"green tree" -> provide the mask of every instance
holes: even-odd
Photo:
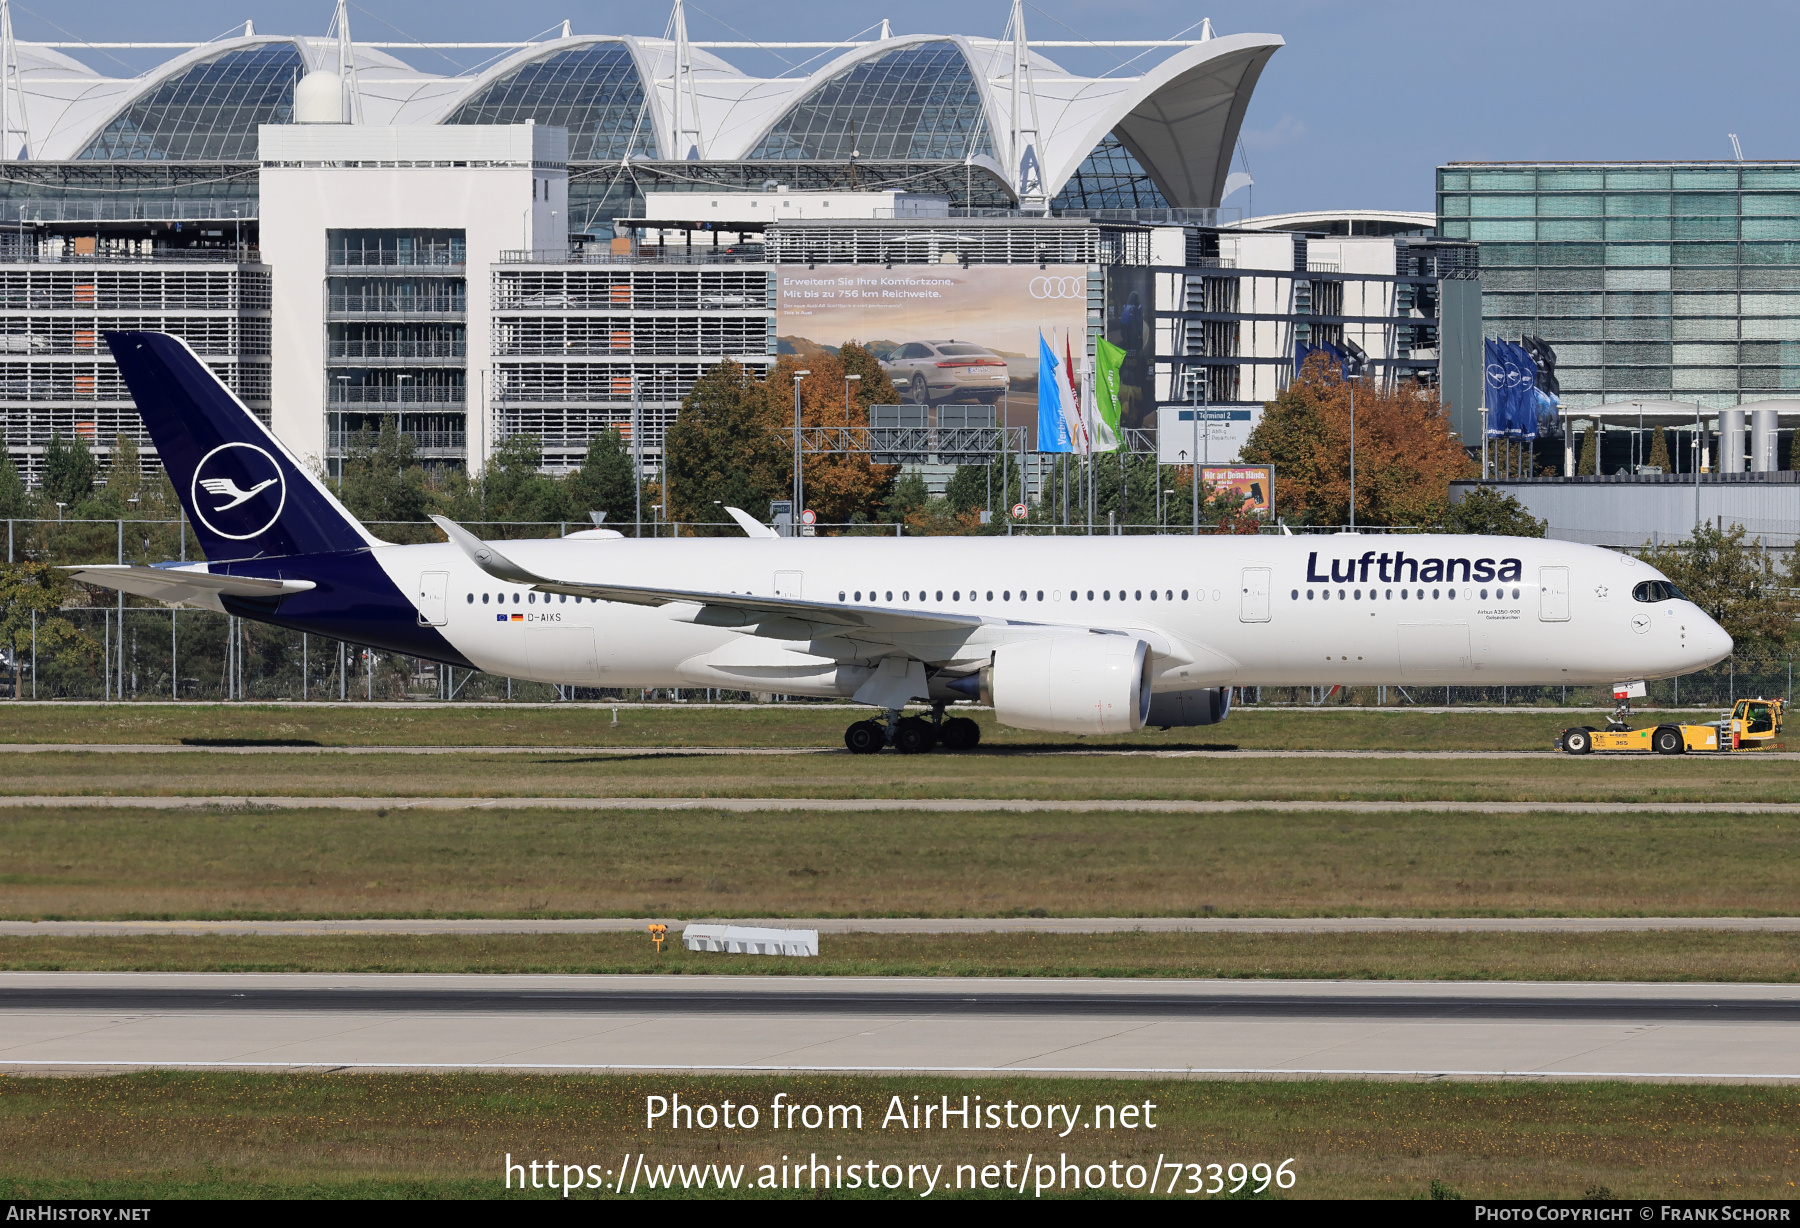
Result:
[[[535,435],[523,434],[505,438],[491,455],[484,472],[486,520],[565,521],[572,518],[564,485],[541,471],[543,460],[540,440]],[[578,518],[586,520],[586,509],[582,509]]]
[[[0,449],[0,518],[11,519],[29,518],[33,513],[31,494],[8,452]]]
[[[924,508],[932,500],[922,473],[915,469],[906,471],[898,477],[890,494],[884,512],[884,519],[890,521],[904,521]]]
[[[364,522],[425,522],[433,502],[423,467],[415,458],[413,439],[399,430],[395,418],[383,418],[379,432],[372,440],[364,433],[345,456],[337,495],[351,513]],[[417,536],[395,530],[392,525],[381,525],[375,531],[378,536],[397,540]]]
[[[64,440],[59,432],[53,430],[44,454],[42,487],[45,497],[53,503],[61,503],[70,508],[77,508],[91,497],[98,470],[97,461],[85,440],[78,437],[72,440]]]
[[[732,523],[723,506],[737,506],[759,519],[767,518],[769,501],[784,497],[791,488],[792,466],[788,442],[775,432],[783,423],[772,410],[765,388],[742,365],[726,359],[711,367],[694,385],[667,434],[665,449],[669,510],[676,521],[692,524],[728,526]]]
[[[13,695],[18,695],[21,662],[31,655],[34,620],[37,656],[64,668],[77,668],[92,662],[100,646],[59,613],[74,587],[59,568],[45,563],[0,564],[0,644],[4,644],[12,663]]]
[[[591,438],[582,467],[564,479],[567,504],[574,515],[583,516],[592,511],[605,512],[609,526],[631,521],[636,512],[636,483],[633,471],[633,459],[623,436],[617,429],[610,429]]]
[[[1499,535],[1543,538],[1547,530],[1547,523],[1532,516],[1515,497],[1488,486],[1479,486],[1467,492],[1462,500],[1451,504],[1444,520],[1445,531],[1461,534]]]
[[[1671,543],[1640,550],[1637,556],[1659,570],[1732,636],[1739,652],[1767,652],[1787,643],[1793,637],[1796,603],[1781,591],[1785,586],[1776,569],[1773,553],[1763,547],[1760,539],[1747,540],[1746,530],[1739,523],[1723,529],[1711,524],[1701,524],[1686,543]],[[1795,564],[1790,560],[1788,581],[1792,582]]]
[[[1584,432],[1577,467],[1577,476],[1597,476],[1599,463],[1599,431],[1597,423]]]
[[[1658,468],[1664,474],[1672,472],[1669,449],[1664,429],[1660,424],[1654,430],[1650,452],[1646,464],[1651,467]]]

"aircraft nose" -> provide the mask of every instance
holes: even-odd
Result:
[[[1693,629],[1688,638],[1690,646],[1696,657],[1694,668],[1704,668],[1725,659],[1733,653],[1734,643],[1731,636],[1716,622],[1702,612],[1695,610],[1701,625]]]

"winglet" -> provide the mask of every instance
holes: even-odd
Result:
[[[1286,526],[1284,521],[1277,521],[1281,530],[1282,535],[1287,536],[1291,536],[1293,535],[1290,529]]]
[[[517,565],[490,545],[485,543],[446,517],[433,514],[430,519],[486,573],[497,579],[513,583],[536,584],[541,582],[541,578]]]
[[[749,538],[758,539],[775,539],[780,536],[771,528],[757,521],[744,510],[734,507],[726,507],[725,509],[744,531]]]

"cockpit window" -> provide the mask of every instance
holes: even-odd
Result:
[[[1652,603],[1685,598],[1678,588],[1667,580],[1651,580],[1639,583],[1633,590],[1633,598],[1638,602]]]

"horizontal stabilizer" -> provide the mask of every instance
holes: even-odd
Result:
[[[184,567],[164,567],[133,565],[85,565],[64,567],[74,580],[175,605],[187,605],[223,612],[219,599],[223,596],[257,599],[273,599],[313,590],[317,585],[307,580],[279,580],[212,574],[205,570],[205,564],[194,564]]]

